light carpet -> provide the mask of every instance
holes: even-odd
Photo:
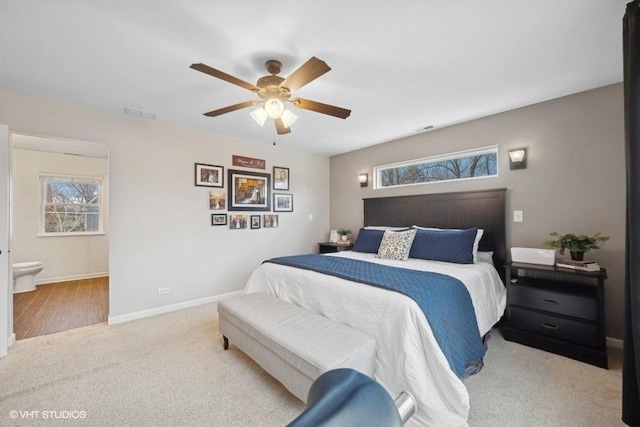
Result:
[[[9,350],[9,356],[0,360],[0,426],[283,426],[296,417],[305,406],[233,345],[227,352],[222,349],[215,303],[112,326],[101,324],[19,341]],[[465,380],[471,399],[470,426],[621,426],[621,363],[619,350],[612,353],[610,371],[502,340],[499,332],[493,332],[483,370],[478,374]]]

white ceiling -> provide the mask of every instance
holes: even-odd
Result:
[[[622,20],[627,0],[400,0],[393,2],[377,0],[326,0],[311,2],[288,0],[186,0],[0,0],[0,88],[121,113],[125,107],[157,115],[155,120],[247,140],[279,145],[332,155],[411,135],[428,125],[438,128],[526,105],[622,81]],[[244,109],[212,119],[202,113],[255,98],[252,92],[188,68],[199,61],[252,83],[267,73],[263,62],[272,58],[283,62],[282,77],[289,74],[313,55],[325,61],[333,69],[293,95],[353,110],[346,120],[294,108],[298,118],[289,135],[277,136],[271,122],[260,128]]]

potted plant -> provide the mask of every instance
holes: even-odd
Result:
[[[572,260],[582,261],[585,253],[591,250],[601,248],[599,247],[611,237],[607,236],[603,236],[600,232],[595,233],[593,236],[569,234],[562,235],[555,232],[549,234],[555,239],[545,242],[545,246],[552,248],[559,249],[559,254],[564,255],[565,250],[569,250]]]
[[[347,236],[352,233],[350,229],[342,228],[341,228],[337,230],[337,233],[341,236],[341,240],[343,241],[347,240]]]

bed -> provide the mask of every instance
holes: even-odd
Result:
[[[267,292],[281,299],[368,333],[374,337],[377,343],[375,378],[394,396],[405,390],[415,397],[418,409],[407,425],[450,426],[466,426],[469,407],[469,397],[460,374],[453,371],[448,354],[444,353],[428,320],[421,307],[412,299],[401,293],[374,286],[366,286],[346,278],[267,261],[253,272],[245,288],[246,292]],[[505,255],[505,189],[472,192],[450,193],[364,199],[364,226],[410,227],[415,226],[462,230],[477,227],[484,231],[476,249],[483,254],[492,253],[493,265],[502,266]],[[374,253],[346,251],[318,257],[348,258],[347,262],[370,263],[373,270],[377,264],[419,271],[427,271],[452,277],[463,283],[471,298],[473,314],[477,320],[477,332],[483,338],[500,318],[506,305],[506,292],[497,269],[489,262],[474,262],[465,264],[410,258],[406,261],[377,257]]]

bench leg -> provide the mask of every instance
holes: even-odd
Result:
[[[224,350],[228,350],[229,346],[229,342],[227,337],[223,335],[223,346]]]

